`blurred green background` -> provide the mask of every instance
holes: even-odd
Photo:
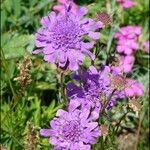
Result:
[[[13,150],[19,150],[26,149],[28,150],[41,149],[45,150],[53,148],[48,142],[47,138],[40,137],[39,132],[40,127],[49,127],[49,122],[54,116],[57,110],[63,107],[60,98],[60,93],[59,72],[55,66],[56,65],[51,65],[44,62],[41,55],[32,56],[32,52],[35,48],[34,43],[35,39],[34,35],[36,31],[40,26],[40,18],[48,14],[53,9],[51,9],[57,2],[53,0],[2,0],[1,3],[1,145],[4,149]],[[132,8],[119,12],[120,7],[116,0],[76,0],[77,4],[88,6],[89,11],[88,15],[94,18],[99,11],[106,11],[113,16],[113,20],[112,24],[101,31],[102,36],[101,39],[101,43],[103,43],[104,47],[98,57],[96,64],[98,65],[104,62],[106,58],[105,49],[112,53],[115,53],[116,41],[111,38],[119,28],[119,26],[127,25],[129,24],[143,26],[142,34],[139,39],[139,43],[141,43],[140,48],[135,55],[136,59],[133,70],[128,76],[135,78],[142,82],[145,91],[143,96],[140,100],[143,105],[141,112],[137,115],[135,112],[131,111],[121,123],[118,134],[114,134],[111,130],[113,130],[113,122],[107,122],[110,124],[110,133],[106,136],[100,138],[100,141],[107,139],[107,143],[102,143],[106,146],[101,146],[100,143],[92,147],[95,150],[100,150],[104,149],[109,150],[123,149],[128,150],[132,149],[132,146],[138,141],[137,149],[142,150],[148,150],[149,130],[149,106],[148,99],[149,95],[148,88],[149,90],[148,73],[148,54],[144,53],[142,43],[149,38],[149,0],[136,0],[137,5]],[[14,79],[20,74],[20,69],[18,69],[18,65],[25,62],[25,60],[33,62],[32,64],[25,73],[32,75],[29,78],[33,81],[28,85],[22,85]],[[128,110],[121,106],[126,104],[126,100],[125,102],[120,102],[109,114],[114,122],[122,117]],[[89,61],[88,56],[83,64],[87,67],[92,63]],[[65,85],[70,79],[70,71],[65,78]],[[139,135],[136,134],[139,129]]]

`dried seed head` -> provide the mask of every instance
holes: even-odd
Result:
[[[113,89],[120,90],[125,90],[125,89],[127,86],[127,81],[125,77],[120,75],[113,75],[111,78],[111,85]]]
[[[109,129],[108,125],[102,125],[100,126],[101,132],[102,135],[108,134]]]
[[[142,106],[137,98],[133,97],[134,98],[130,98],[129,101],[129,107],[135,111],[135,112],[140,111],[140,110],[142,107]]]
[[[36,127],[30,122],[28,122],[27,125],[28,131],[27,136],[25,141],[26,149],[29,150],[36,150],[37,146],[39,143],[39,138],[36,131]]]
[[[111,23],[112,23],[112,18],[108,13],[104,12],[99,12],[96,17],[97,20],[102,22],[104,25],[105,26]]]
[[[22,87],[23,87],[31,83],[32,81],[30,71],[31,65],[32,67],[32,62],[30,57],[28,56],[26,57],[25,58],[25,59],[19,62],[18,67],[18,68],[20,72],[21,73],[17,76],[19,77],[14,78],[15,81],[19,81]]]

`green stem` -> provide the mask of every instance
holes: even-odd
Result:
[[[122,121],[126,116],[128,112],[126,112],[121,118],[119,122],[118,122],[116,126],[118,127],[116,128],[115,132],[116,134]]]

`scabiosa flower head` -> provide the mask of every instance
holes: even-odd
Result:
[[[90,66],[89,70],[85,70],[85,69],[82,70],[77,72],[73,77],[75,79],[83,81],[83,83],[79,86],[73,83],[69,83],[67,87],[67,93],[70,98],[71,96],[71,100],[74,101],[79,101],[80,104],[81,102],[82,107],[85,108],[90,109],[90,108],[94,109],[95,113],[99,114],[99,110],[100,111],[103,99],[101,96],[101,95],[105,95],[107,101],[107,99],[112,93],[115,88],[115,91],[112,96],[108,105],[112,107],[115,103],[116,98],[123,98],[124,96],[124,91],[119,89],[119,90],[112,86],[111,81],[110,73],[110,68],[107,66],[102,65],[98,71],[94,66]],[[115,73],[114,75],[116,75]]]
[[[136,3],[132,0],[117,0],[122,6],[122,7],[126,9],[134,6],[135,4]]]
[[[88,109],[92,108],[98,115],[101,107],[100,99],[99,97],[102,90],[104,90],[109,83],[109,78],[108,71],[109,73],[109,68],[105,67],[106,68],[102,71],[100,70],[99,72],[94,66],[90,66],[89,70],[84,69],[80,70],[74,74],[73,75],[72,77],[77,80],[81,80],[83,83],[84,84],[80,87],[73,83],[69,83],[67,86],[67,93],[69,97],[73,97],[70,99],[73,101],[79,101],[79,102],[82,106],[82,108],[86,108]],[[99,76],[99,74],[101,71],[101,76]]]
[[[71,11],[72,8],[70,4],[69,6],[65,6],[66,12],[64,16],[60,13],[57,14],[54,12],[49,13],[48,16],[43,17],[41,21],[42,25],[42,27],[37,31],[36,36],[36,47],[39,48],[32,53],[36,54],[40,52],[44,54],[44,60],[50,63],[55,63],[60,67],[65,67],[67,63],[68,66],[67,66],[69,70],[77,70],[79,65],[83,62],[84,58],[84,54],[88,54],[93,60],[95,59],[95,55],[88,50],[94,46],[94,42],[93,39],[96,40],[100,38],[100,33],[98,32],[93,32],[97,29],[101,27],[102,23],[100,22],[96,22],[90,18],[86,18],[82,19],[83,16],[87,13],[87,9],[85,7],[81,7],[78,11],[76,15],[72,14]],[[85,36],[89,36],[92,40],[88,42],[83,41]]]
[[[96,142],[96,138],[101,135],[100,129],[97,122],[93,122],[91,118],[90,117],[90,111],[85,109],[81,111],[75,107],[74,108],[74,109],[71,108],[70,107],[68,112],[61,109],[57,111],[56,116],[50,123],[51,128],[49,129],[42,129],[40,130],[40,134],[44,136],[50,136],[50,140],[49,141],[51,144],[57,146],[53,149],[58,150],[90,150],[90,144],[95,144]]]

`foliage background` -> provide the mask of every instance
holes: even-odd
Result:
[[[1,3],[1,147],[12,150],[29,149],[52,149],[52,146],[48,144],[48,139],[39,136],[39,131],[40,127],[49,127],[49,122],[54,116],[57,110],[63,107],[60,97],[60,85],[59,81],[60,75],[56,67],[43,61],[42,55],[34,56],[32,52],[34,48],[34,35],[36,31],[40,26],[40,18],[45,15],[51,10],[52,6],[56,4],[56,1],[52,0],[2,0]],[[149,26],[149,0],[136,0],[137,5],[132,8],[120,12],[119,14],[120,7],[116,0],[77,0],[77,3],[81,5],[86,5],[89,9],[89,16],[94,17],[98,11],[106,11],[112,15],[114,19],[112,24],[101,31],[102,35],[101,42],[104,48],[100,48],[100,53],[96,62],[97,66],[101,63],[105,62],[106,58],[106,51],[110,54],[116,53],[115,52],[116,41],[112,38],[114,34],[119,28],[121,26],[130,24],[135,25],[139,25],[143,27],[142,34],[139,39],[141,46],[135,55],[136,59],[133,70],[128,76],[132,77],[141,81],[144,87],[144,95],[140,100],[143,105],[142,109],[138,115],[134,112],[121,105],[126,105],[127,100],[118,103],[108,115],[111,119],[107,123],[111,126],[108,135],[101,137],[98,144],[93,146],[93,150],[105,149],[109,150],[124,149],[128,150],[132,149],[132,145],[137,145],[137,149],[142,150],[148,150],[149,128],[149,105],[148,98],[149,94],[148,90],[149,86],[148,71],[148,54],[144,53],[142,43],[149,38],[148,30]],[[18,62],[21,60],[25,59],[26,56],[30,57],[32,61],[32,66],[30,70],[30,73],[32,77],[32,81],[30,85],[23,87],[18,82],[13,79],[19,75]],[[120,119],[127,111],[130,111],[120,124],[119,132],[115,133],[113,131],[114,127],[113,123]],[[87,58],[83,64],[87,67],[90,65],[91,61]],[[65,84],[70,80],[69,76],[71,73],[70,71],[65,78]]]

